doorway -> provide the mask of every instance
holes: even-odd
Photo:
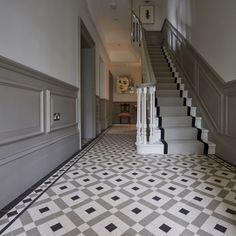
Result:
[[[86,145],[91,140],[96,137],[96,91],[95,68],[95,44],[91,36],[85,26],[81,20],[81,79],[81,141],[82,147]]]

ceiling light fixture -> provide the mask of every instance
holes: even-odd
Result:
[[[113,1],[110,5],[110,7],[112,10],[116,10],[117,8],[117,4],[114,2]]]

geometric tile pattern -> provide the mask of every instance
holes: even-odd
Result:
[[[135,140],[134,135],[105,133],[90,144],[14,207],[0,219],[0,234],[8,236],[19,235],[25,236],[52,235],[83,235],[88,236],[99,235],[103,236],[114,235],[149,235],[197,235],[201,236],[208,235],[223,235],[236,236],[236,171],[233,167],[214,156],[194,155],[137,155],[134,144]]]

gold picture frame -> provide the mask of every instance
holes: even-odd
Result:
[[[131,94],[135,92],[134,89],[134,82],[132,78],[129,76],[125,75],[123,76],[119,76],[117,77],[116,86],[116,92],[120,94]]]

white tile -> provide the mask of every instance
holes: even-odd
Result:
[[[104,213],[105,211],[106,213],[106,209],[96,202],[94,201],[92,201],[74,210],[75,213],[85,222],[87,222]],[[92,207],[94,210],[94,211],[90,213],[85,210],[91,209]]]
[[[56,213],[60,211],[60,208],[54,203],[56,202],[51,201],[50,202],[46,202],[39,205],[35,206],[34,205],[27,210],[29,214],[33,220],[34,221],[36,221],[40,219],[46,218],[46,217]],[[45,209],[43,208],[47,208],[50,210],[41,213],[40,210],[41,209]]]
[[[193,191],[191,192],[183,198],[186,200],[192,203],[201,207],[206,208],[210,203],[213,199],[205,195],[199,193],[195,191]],[[196,200],[199,198],[203,199],[200,201]]]
[[[129,197],[118,191],[115,191],[102,197],[103,200],[112,206],[116,206],[115,207],[125,202],[130,199]]]
[[[135,202],[122,209],[121,210],[122,213],[130,218],[136,222],[138,222],[145,218],[147,216],[152,213],[152,210],[149,208],[137,202]]]
[[[184,227],[170,220],[166,217],[161,215],[161,216],[157,218],[145,227],[150,233],[154,233],[155,231],[155,235],[162,236],[167,236],[165,235],[172,236],[176,236],[181,234],[185,229]],[[169,230],[168,232],[165,232],[159,228],[163,225],[165,225],[171,228]]]
[[[167,196],[158,192],[152,192],[142,198],[144,200],[148,203],[152,204],[153,205],[153,209],[157,209],[155,208],[160,207],[162,206],[166,203],[172,199]]]
[[[190,206],[181,202],[179,202],[177,203],[169,209],[168,208],[168,212],[177,217],[189,223],[191,223],[198,217],[201,212],[202,211],[197,210],[197,209]],[[180,212],[182,211],[183,213]]]

